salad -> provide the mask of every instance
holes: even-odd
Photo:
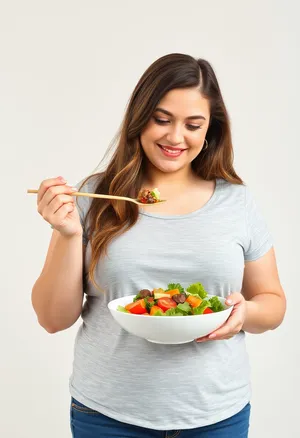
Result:
[[[207,293],[201,283],[195,283],[190,285],[186,290],[179,284],[170,283],[167,289],[158,288],[151,291],[147,289],[143,289],[134,297],[133,301],[125,306],[118,306],[117,310],[128,313],[149,316],[184,316],[205,314],[217,312],[224,310],[225,308],[217,296],[207,297]]]
[[[144,189],[140,190],[137,200],[142,203],[147,204],[151,204],[156,203],[161,201],[160,198],[160,193],[157,188],[156,188],[152,190]]]

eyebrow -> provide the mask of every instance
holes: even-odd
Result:
[[[158,107],[154,110],[157,111],[161,112],[169,116],[173,117],[173,114],[168,111],[162,108]],[[187,119],[191,120],[198,119],[206,120],[206,118],[204,116],[200,115],[195,115],[187,117]]]

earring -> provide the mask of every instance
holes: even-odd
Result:
[[[202,150],[206,150],[208,148],[208,144],[207,139],[205,139],[203,148],[202,149]]]

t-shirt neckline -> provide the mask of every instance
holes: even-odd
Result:
[[[196,210],[192,212],[184,214],[178,215],[166,215],[162,214],[150,213],[145,210],[146,211],[139,211],[140,216],[141,215],[155,218],[160,219],[172,220],[177,219],[186,219],[201,214],[211,207],[216,201],[219,195],[221,188],[221,178],[216,178],[215,181],[215,187],[211,197],[209,199],[203,206]]]

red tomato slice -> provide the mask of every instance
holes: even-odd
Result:
[[[125,306],[126,310],[127,310],[134,314],[143,314],[147,312],[146,305],[144,299],[141,299],[129,304]]]
[[[204,310],[203,314],[205,314],[214,313],[212,309],[208,307]]]
[[[177,303],[171,298],[165,297],[163,297],[158,299],[157,304],[164,312],[169,309],[171,308],[175,308],[177,305]]]

